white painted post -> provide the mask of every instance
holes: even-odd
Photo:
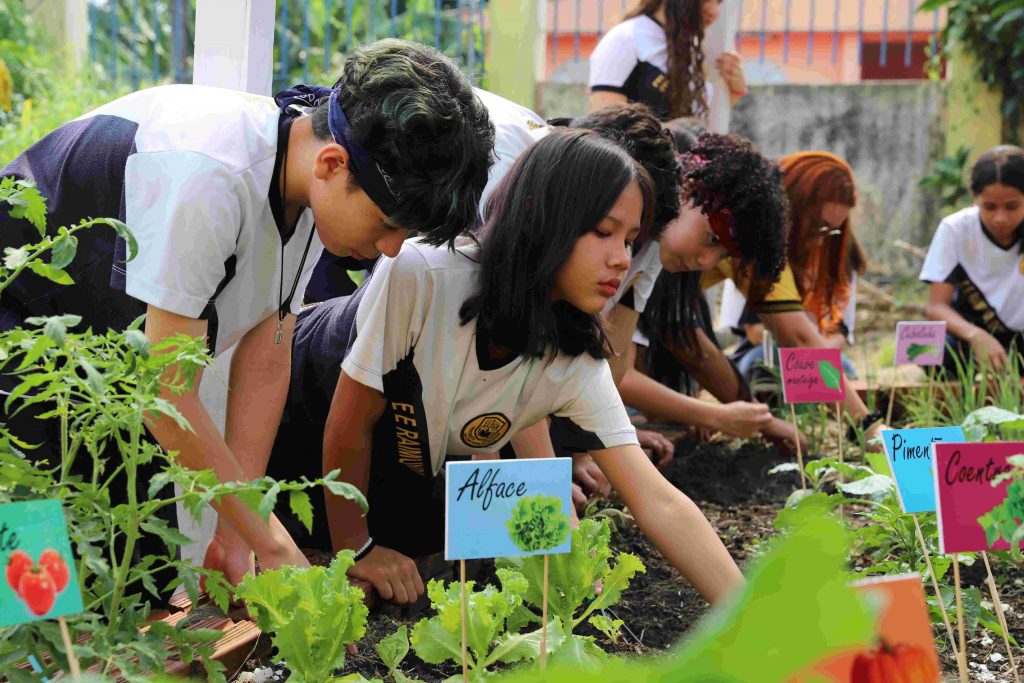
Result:
[[[246,2],[217,0],[198,0],[196,14],[193,84],[241,90],[261,95],[270,95],[272,89],[275,0],[250,0]],[[200,399],[223,434],[225,425],[228,384],[233,350],[229,350],[218,357],[204,375],[200,388]],[[214,509],[208,509],[200,525],[180,504],[177,509],[180,531],[196,541],[182,548],[182,556],[201,565],[208,544],[215,530],[217,517]]]
[[[193,83],[239,90],[265,95],[271,94],[273,67],[275,4],[274,0],[251,0],[247,2],[216,0],[198,0],[196,16]]]
[[[719,19],[706,30],[704,42],[706,80],[713,85],[712,99],[709,103],[709,127],[711,131],[719,133],[728,133],[731,109],[729,89],[719,73],[715,62],[719,56],[725,52],[735,50],[735,36],[740,24],[740,3],[735,0],[730,0],[721,4],[721,13]]]
[[[88,29],[87,0],[37,0],[34,4],[30,3],[32,16],[52,38],[58,49],[63,51],[62,57],[69,59],[75,68],[80,68],[86,64],[88,53]]]

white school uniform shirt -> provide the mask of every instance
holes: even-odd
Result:
[[[260,322],[278,311],[280,281],[283,273],[285,298],[299,274],[290,312],[298,313],[306,285],[323,248],[308,210],[302,214],[282,253],[282,239],[267,199],[276,157],[280,111],[272,99],[232,90],[192,85],[169,85],[142,90],[109,103],[80,118],[113,117],[135,124],[128,128],[134,137],[134,150],[126,159],[124,182],[125,221],[140,245],[137,257],[123,265],[127,295],[184,317],[216,316],[216,338],[210,340],[216,354],[226,350]],[[311,231],[312,240],[302,273],[297,273]]]
[[[642,314],[652,293],[656,281],[662,270],[662,266],[660,258],[660,243],[651,239],[640,248],[639,252],[632,256],[628,270],[614,296],[610,298],[605,307],[604,314],[608,315],[616,304],[620,303],[637,312]]]
[[[984,329],[1007,345],[1014,333],[1024,330],[1024,259],[1020,238],[1005,248],[996,243],[981,222],[979,207],[971,206],[948,216],[942,220],[933,238],[920,274],[920,279],[927,282],[945,282],[954,285],[953,308],[971,323]]]
[[[489,117],[495,129],[494,162],[489,171],[488,182],[481,196],[479,207],[483,216],[487,200],[503,177],[507,174],[516,160],[527,148],[550,132],[551,128],[540,115],[523,106],[482,89],[477,88],[473,91],[487,109]]]
[[[641,15],[621,22],[608,31],[597,44],[589,60],[589,86],[592,92],[609,91],[625,95],[629,101],[641,102],[649,106],[655,115],[662,119],[668,118],[670,110],[668,99],[668,46],[664,27],[649,15]],[[710,104],[713,91],[712,85],[705,80],[705,100]]]
[[[385,393],[389,413],[405,434],[426,430],[430,465],[436,475],[447,456],[497,452],[514,434],[548,416],[567,421],[589,450],[639,443],[617,391],[607,362],[584,354],[575,357],[559,353],[553,359],[516,357],[502,367],[489,370],[481,369],[476,350],[476,321],[462,325],[458,314],[463,303],[477,291],[479,266],[474,260],[479,250],[471,240],[461,237],[455,250],[427,246],[419,239],[407,241],[396,258],[382,258],[372,274],[356,316],[356,335],[342,364],[342,370],[356,381]],[[399,460],[417,466],[415,435],[400,444]]]

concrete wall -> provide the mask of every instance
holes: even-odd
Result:
[[[800,150],[817,149],[833,152],[845,158],[854,170],[858,186],[859,204],[854,216],[856,228],[872,259],[905,275],[919,268],[920,262],[890,247],[897,238],[926,248],[942,214],[933,194],[922,190],[917,184],[944,151],[943,85],[931,82],[873,82],[851,85],[780,85],[752,86],[750,96],[741,101],[733,111],[731,130],[752,139],[764,152],[775,157]],[[544,117],[581,115],[585,110],[587,91],[581,83],[540,83],[537,106]]]

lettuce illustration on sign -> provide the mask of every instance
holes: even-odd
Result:
[[[936,345],[912,343],[907,347],[907,357],[912,361],[916,360],[919,356],[926,355],[933,355],[939,353]]]
[[[562,511],[562,501],[559,497],[540,494],[535,496],[520,499],[506,524],[513,542],[521,551],[530,552],[551,549],[563,543],[567,538],[570,526],[568,517]]]
[[[824,360],[818,361],[818,369],[825,386],[830,389],[839,389],[841,385],[841,375],[840,370],[831,363]]]

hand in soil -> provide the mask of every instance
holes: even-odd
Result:
[[[582,514],[586,507],[588,498],[579,485],[573,481],[571,491],[573,506],[573,513],[572,528],[578,528],[579,520],[577,513]]]
[[[980,328],[976,328],[976,332],[967,339],[973,353],[981,365],[989,364],[992,370],[998,371],[1003,369],[1007,363],[1008,359],[1007,353],[1000,342],[991,335]]]
[[[204,557],[203,566],[223,573],[226,580],[233,586],[237,586],[245,576],[255,574],[255,563],[253,553],[235,533],[229,530],[222,530],[219,526],[210,542]],[[201,588],[205,591],[205,579],[201,579]]]
[[[648,455],[656,466],[660,469],[666,466],[673,459],[675,452],[675,448],[673,443],[659,432],[644,430],[637,430],[637,436],[640,446]]]
[[[773,417],[769,424],[762,430],[762,434],[768,442],[779,447],[791,454],[796,452],[796,442],[794,439],[794,429],[793,425],[777,417]],[[799,436],[801,449],[806,452],[808,445],[807,437],[800,432]]]
[[[412,559],[394,550],[378,545],[373,548],[364,558],[354,564],[348,571],[348,575],[352,578],[369,582],[382,599],[400,604],[412,604],[425,590],[418,568]]]
[[[720,406],[721,410],[715,426],[724,433],[742,438],[750,438],[759,433],[770,423],[773,418],[767,405],[741,401],[736,401]]]
[[[587,495],[601,494],[607,497],[611,492],[611,486],[598,465],[594,461],[589,454],[578,454],[573,456],[573,464],[572,471],[573,479],[578,482]]]
[[[882,430],[887,430],[892,428],[880,421],[867,430],[864,436],[867,450],[871,452],[883,452],[883,446],[880,438]]]

